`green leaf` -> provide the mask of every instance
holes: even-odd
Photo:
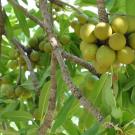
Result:
[[[98,123],[94,123],[96,124],[93,124],[93,126],[86,130],[82,135],[96,135],[98,133],[99,127],[100,125]]]
[[[19,8],[15,7],[12,8],[14,8],[14,12],[19,22],[20,27],[23,31],[28,38],[30,36],[29,29],[26,19],[25,15],[23,13]]]
[[[50,81],[49,81],[45,83],[41,91],[39,99],[39,111],[41,115],[41,119],[42,117],[43,119],[44,113],[46,114],[48,106],[49,95],[50,91]]]
[[[134,10],[135,6],[135,0],[126,0],[126,13],[129,15],[135,16],[135,8]]]
[[[73,96],[70,96],[65,102],[63,106],[60,111],[56,117],[55,122],[52,129],[52,132],[55,132],[56,129],[63,124],[63,123],[66,119],[69,111],[75,99]]]
[[[4,10],[4,23],[6,35],[9,40],[11,40],[13,37],[14,36],[13,29],[9,20],[9,18]]]
[[[64,124],[64,127],[67,132],[71,135],[80,135],[79,132],[79,130],[78,130],[76,125],[74,124],[73,123],[71,120],[66,120]]]
[[[11,120],[18,122],[16,121],[26,121],[34,119],[33,118],[31,114],[27,112],[23,111],[11,111],[7,112],[6,111],[3,115],[2,113],[2,118],[4,119],[8,119]]]
[[[135,86],[132,90],[131,97],[131,101],[134,105],[135,103]]]

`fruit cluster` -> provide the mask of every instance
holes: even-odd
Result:
[[[113,65],[117,63],[126,64],[130,64],[134,61],[135,57],[135,51],[134,53],[135,45],[135,27],[134,22],[135,24],[135,18],[130,16],[115,16],[110,23],[100,22],[99,23],[95,25],[91,23],[89,23],[87,18],[85,16],[81,15],[82,16],[78,17],[78,21],[75,21],[71,23],[71,25],[74,29],[75,32],[82,40],[80,44],[80,49],[82,53],[82,57],[86,60],[92,62],[94,66],[98,73],[103,73],[107,71],[111,65]]]
[[[29,40],[27,47],[26,45],[26,47],[27,53],[28,51],[28,56],[30,59],[32,63],[32,66],[35,66],[37,63],[37,66],[40,62],[40,58],[42,57],[42,53],[46,52],[49,53],[51,52],[51,47],[49,43],[44,37],[45,36],[35,36],[33,37]],[[17,49],[16,51],[15,47],[9,55],[10,60],[7,63],[7,67],[12,69],[16,69],[20,64],[24,69],[28,69],[27,68],[24,58],[21,56],[20,55],[18,51],[17,53]]]

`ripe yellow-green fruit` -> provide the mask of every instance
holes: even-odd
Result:
[[[115,52],[116,51],[114,51],[110,48],[108,46],[102,45],[103,46],[99,47],[98,51],[97,49],[96,58],[97,62],[101,65],[107,67],[111,65],[112,65],[115,60],[116,57]]]
[[[124,16],[125,18],[128,22],[128,30],[127,31],[128,33],[135,32],[135,24],[134,26],[135,22],[135,17],[133,16]]]
[[[100,64],[95,61],[94,61],[93,65],[97,73],[102,74],[108,71],[109,67],[107,66],[100,65]]]
[[[29,40],[29,46],[33,48],[36,48],[38,45],[38,38],[35,36]]]
[[[52,48],[49,42],[47,42],[44,46],[44,52],[50,53],[52,50]]]
[[[88,16],[84,14],[78,14],[77,17],[80,24],[85,24],[88,20]]]
[[[60,41],[62,44],[63,45],[68,45],[70,42],[70,37],[68,35],[64,35],[60,37]]]
[[[48,41],[42,40],[44,41],[41,41],[39,45],[39,49],[40,51],[44,51],[44,47],[47,42]]]
[[[36,51],[32,51],[30,55],[30,59],[34,62],[37,62],[40,58],[39,53]]]
[[[109,44],[110,48],[112,48],[114,50],[120,50],[125,47],[126,43],[126,39],[123,34],[119,33],[115,33],[111,35],[109,39]]]
[[[135,58],[135,55],[134,50],[129,47],[126,47],[117,52],[117,58],[119,62],[125,64],[129,64],[133,62]]]
[[[6,97],[10,98],[14,97],[14,89],[12,85],[10,84],[2,84],[1,87],[0,92],[2,96],[6,96]]]
[[[84,59],[88,61],[93,60],[95,60],[96,56],[96,53],[98,48],[96,44],[91,44],[93,43],[89,44],[86,48],[83,49],[85,50],[82,50],[82,55]]]
[[[88,42],[88,43],[92,43],[96,41],[96,37],[95,37],[93,32],[95,28],[95,25],[87,23],[88,24],[83,24],[85,25],[81,26],[80,32],[80,36],[82,40]]]
[[[23,93],[21,97],[24,99],[27,99],[32,97],[32,92],[29,90],[24,88],[23,91]]]
[[[17,97],[21,97],[23,94],[24,88],[22,86],[18,86],[15,90],[15,94]]]
[[[129,44],[131,47],[131,48],[135,49],[135,33],[131,33],[128,38]]]
[[[12,69],[16,69],[18,66],[18,61],[16,60],[9,60],[7,64],[7,68],[8,67]]]
[[[118,16],[114,18],[111,23],[112,28],[114,32],[118,32],[124,34],[128,31],[128,22],[126,18],[122,16]]]
[[[112,30],[111,26],[107,23],[103,22],[99,22],[101,23],[98,23],[95,27],[94,33],[96,37],[97,38],[101,40],[105,40],[110,36],[112,35]]]

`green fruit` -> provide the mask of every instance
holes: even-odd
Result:
[[[10,59],[16,59],[19,55],[18,51],[14,49],[11,51],[10,51],[9,55]]]
[[[110,36],[112,35],[112,29],[110,25],[107,23],[101,22],[97,24],[95,28],[94,33],[97,38],[101,40],[105,40]]]
[[[9,60],[7,64],[7,68],[8,67],[12,69],[16,69],[18,66],[18,61],[16,60]]]
[[[44,46],[44,52],[50,53],[52,50],[52,48],[49,42],[47,42]]]
[[[81,14],[77,15],[78,20],[80,24],[85,24],[88,20],[88,16],[84,14]]]
[[[130,34],[128,38],[129,44],[134,50],[135,48],[135,33],[131,33],[133,34]]]
[[[93,64],[95,69],[97,73],[102,74],[108,71],[109,68],[110,67],[101,65],[95,61]]]
[[[80,45],[80,49],[81,51],[85,50],[85,47],[86,49],[88,45],[89,47],[89,43],[85,42],[86,41],[81,41]]]
[[[38,37],[37,35],[38,43],[39,43],[43,41],[45,37],[44,35],[39,35]]]
[[[23,93],[21,97],[24,99],[27,99],[32,97],[32,92],[31,91],[24,88],[23,91]]]
[[[95,27],[95,25],[91,24],[83,24],[85,25],[81,26],[80,32],[80,36],[83,41],[90,43],[92,43],[96,41],[96,37],[95,37],[93,32]]]
[[[82,50],[82,55],[84,59],[89,61],[94,60],[95,60],[96,56],[96,53],[98,48],[96,44],[88,44],[90,45],[83,49],[85,50]]]
[[[10,81],[13,79],[9,76],[11,75],[6,75],[1,78],[1,83],[4,84],[9,84],[13,81]]]
[[[44,47],[47,42],[47,41],[44,40],[40,42],[39,47],[40,51],[44,51]]]
[[[130,47],[126,47],[122,49],[123,50],[118,51],[117,56],[119,62],[125,64],[129,64],[133,62],[135,57],[134,49],[133,51]]]
[[[128,28],[128,22],[126,18],[122,16],[118,16],[114,18],[111,23],[112,28],[114,32],[118,32],[124,34],[127,32]]]
[[[68,35],[64,35],[60,37],[60,42],[61,40],[62,45],[68,45],[70,42],[70,37]]]
[[[39,61],[40,57],[38,52],[36,51],[32,51],[30,55],[30,59],[34,62],[35,62]]]
[[[70,24],[71,26],[74,30],[77,35],[80,36],[80,32],[81,24],[77,21],[72,21]]]
[[[18,59],[18,63],[21,65],[26,65],[26,63],[23,57],[19,57]]]
[[[17,97],[21,97],[23,94],[24,88],[22,86],[18,86],[15,90],[15,94]]]
[[[10,84],[2,84],[1,87],[0,92],[2,96],[6,96],[6,97],[10,98],[14,97],[14,89],[12,85]]]
[[[126,39],[123,34],[119,33],[115,33],[111,35],[109,39],[109,44],[110,48],[112,48],[114,50],[120,50],[125,47],[126,43]]]
[[[38,38],[35,36],[29,40],[29,46],[33,48],[36,48],[38,45]]]
[[[108,46],[102,45],[97,51],[96,55],[96,59],[99,64],[103,66],[107,67],[111,65],[112,65],[115,60],[116,56],[115,57],[115,52],[110,48]]]

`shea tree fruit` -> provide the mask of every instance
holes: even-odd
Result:
[[[96,53],[98,48],[96,44],[92,44],[92,43],[85,48],[84,49],[83,51],[82,49],[82,55],[84,59],[88,61],[95,60],[96,58]]]
[[[128,30],[127,31],[128,33],[135,32],[135,16],[125,16],[124,16],[126,20],[127,18],[128,24]]]
[[[52,51],[52,47],[49,42],[46,42],[44,46],[44,52],[50,53]]]
[[[7,68],[8,67],[12,69],[16,69],[18,66],[18,61],[16,60],[9,60],[7,64]]]
[[[98,38],[100,40],[105,40],[110,36],[112,35],[112,30],[111,26],[107,23],[103,22],[99,22],[101,23],[98,23],[95,27],[94,33],[97,39]]]
[[[103,45],[100,47],[99,48],[97,51],[96,56],[96,61],[101,65],[106,67],[112,65],[115,60],[116,56],[115,51],[108,47],[109,46]]]
[[[96,41],[96,38],[93,32],[95,28],[95,25],[87,23],[88,24],[83,24],[85,25],[81,26],[80,32],[80,36],[83,41],[90,43],[92,43]]]
[[[128,31],[128,21],[125,17],[121,16],[118,16],[114,18],[113,19],[111,23],[112,28],[114,32],[118,32],[124,34]]]
[[[39,49],[40,51],[44,51],[44,47],[47,42],[47,41],[44,40],[40,42],[39,45]]]
[[[21,86],[17,86],[15,90],[15,94],[17,97],[21,97],[23,94],[24,88]]]
[[[77,17],[80,24],[84,24],[87,23],[88,19],[88,16],[84,14],[78,14]]]
[[[134,50],[129,47],[124,47],[124,48],[118,51],[117,54],[117,58],[120,63],[125,64],[129,64],[133,62],[135,58],[135,54]]]
[[[33,62],[37,62],[40,58],[39,53],[38,52],[33,50],[30,55],[30,58]]]
[[[131,33],[128,38],[128,41],[131,48],[135,49],[135,33]]]
[[[70,42],[70,36],[66,35],[64,35],[60,37],[60,41],[62,44],[63,45],[68,45]]]
[[[88,45],[89,47],[89,43],[85,42],[86,41],[81,41],[80,45],[80,49],[81,51],[85,50],[85,47],[86,49]]]
[[[120,50],[125,47],[126,43],[126,39],[123,34],[119,33],[114,33],[110,36],[109,40],[109,44],[110,48],[112,48],[114,50]]]
[[[37,48],[38,44],[38,38],[35,36],[31,38],[28,43],[31,48]]]

